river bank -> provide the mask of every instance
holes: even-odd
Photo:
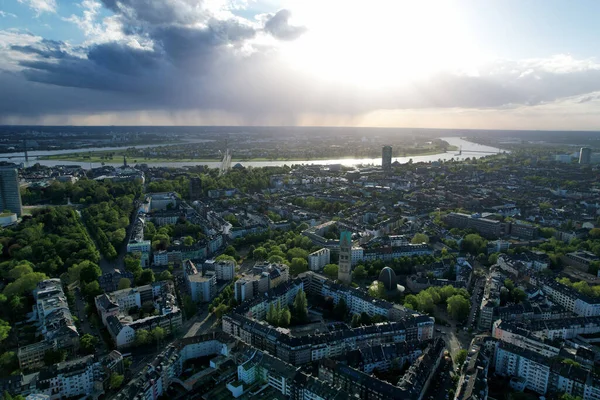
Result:
[[[56,160],[72,162],[93,163],[112,163],[123,159],[123,157],[127,157],[129,162],[136,163],[145,163],[150,164],[168,162],[191,162],[195,163],[210,162],[219,162],[222,157],[205,157],[191,158],[169,157],[147,157],[138,155],[127,150],[91,151],[57,154],[37,157],[38,160]],[[235,152],[231,162],[298,162],[303,163],[307,161],[319,161],[332,159],[329,157],[317,157],[308,159],[305,157],[276,157],[272,158],[262,157],[255,157],[251,158],[243,157],[235,157]],[[400,151],[404,157],[426,156],[458,151],[458,146],[449,146],[445,152],[442,148],[422,149],[409,149],[405,151]],[[353,155],[338,157],[342,160],[347,160],[356,159]]]

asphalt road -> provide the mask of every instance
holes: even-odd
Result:
[[[96,353],[104,354],[108,352],[108,346],[104,342],[103,338],[98,329],[93,327],[90,323],[88,318],[85,312],[85,303],[79,290],[75,290],[75,309],[77,317],[80,323],[79,326],[81,331],[80,334],[90,334],[95,337],[99,339],[98,347]]]
[[[450,389],[454,388],[454,385],[452,381],[453,369],[453,364],[451,360],[442,359],[436,372],[430,383],[429,387],[423,399],[426,400],[447,400],[450,398],[449,393]]]

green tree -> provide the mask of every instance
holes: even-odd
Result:
[[[324,266],[323,273],[329,277],[331,279],[336,279],[338,275],[338,269],[339,269],[338,265],[334,264],[328,264]]]
[[[138,286],[146,285],[155,282],[155,277],[153,271],[150,269],[144,269],[139,276],[139,277],[136,282]]]
[[[462,349],[456,354],[455,361],[455,365],[459,367],[463,367],[462,366],[466,360],[467,354],[468,354],[467,351],[468,350]]]
[[[85,296],[89,303],[92,303],[94,298],[99,295],[103,293],[102,289],[100,288],[99,283],[98,281],[93,281],[82,285],[82,294]]]
[[[223,304],[221,304],[215,308],[215,313],[217,317],[218,318],[222,318],[223,315],[228,312],[229,309],[228,306],[222,303]]]
[[[121,278],[119,281],[118,286],[118,290],[127,289],[131,287],[131,281],[127,278]]]
[[[369,287],[368,292],[370,296],[376,298],[380,299],[384,299],[386,297],[386,293],[385,286],[382,282],[378,281],[376,281]]]
[[[11,373],[19,368],[19,364],[17,356],[15,352],[4,352],[0,357],[0,372],[3,376],[7,376],[11,374]]]
[[[89,334],[84,334],[80,339],[80,348],[87,354],[91,354],[95,352],[97,344],[98,344],[98,339],[95,337]]]
[[[11,328],[10,324],[6,321],[0,319],[0,343],[5,340],[8,336],[10,332]]]
[[[469,234],[464,237],[461,244],[463,250],[476,255],[485,251],[486,249],[487,243],[480,235],[476,234]]]
[[[360,314],[354,313],[351,320],[351,327],[354,328],[359,327],[361,322],[361,318]]]
[[[293,258],[290,267],[290,274],[294,276],[307,271],[308,269],[308,263],[306,259],[300,258]]]
[[[23,262],[25,263],[20,263],[13,268],[8,272],[8,278],[12,280],[16,280],[23,276],[34,272],[31,264],[27,262]]]
[[[283,256],[276,254],[274,254],[268,257],[268,262],[276,264],[286,264],[287,262],[287,261]]]
[[[372,319],[368,313],[364,312],[363,311],[360,315],[360,320],[361,324],[366,325],[370,325],[373,323]]]
[[[570,394],[566,393],[564,393],[558,398],[561,400],[581,400],[583,399],[579,396],[574,396]]]
[[[64,361],[66,359],[67,353],[66,351],[62,350],[58,350],[50,349],[45,352],[44,357],[44,363],[46,366],[50,366]]]
[[[184,239],[184,245],[187,246],[192,246],[194,243],[194,239],[190,236],[186,236]]]
[[[309,253],[308,251],[298,247],[296,247],[288,250],[286,254],[288,260],[291,261],[295,258],[300,258],[306,260],[308,257]]]
[[[6,297],[11,297],[15,295],[29,295],[36,287],[38,283],[42,281],[47,279],[47,275],[43,273],[38,272],[34,272],[22,276],[13,282],[10,283],[4,288],[3,293]]]
[[[364,266],[362,265],[358,265],[354,270],[352,274],[353,277],[357,279],[362,279],[366,278],[367,274],[367,273]]]
[[[553,237],[556,230],[553,228],[545,227],[543,227],[539,229],[539,233],[541,237],[545,238],[549,238],[548,239]]]
[[[236,263],[237,263],[235,258],[231,256],[226,254],[222,254],[215,258],[215,261],[219,262],[220,261],[232,261]]]
[[[305,292],[301,288],[295,297],[293,305],[294,313],[295,318],[299,321],[302,322],[306,321],[308,316],[308,304]]]
[[[276,313],[275,307],[273,303],[270,303],[268,311],[267,310],[266,320],[268,323],[273,325],[276,323],[274,322],[278,320],[278,317]]]
[[[526,299],[527,299],[527,295],[524,291],[519,288],[514,288],[511,292],[511,296],[513,300],[513,302],[518,303],[516,304],[520,303]]]
[[[124,380],[124,376],[113,372],[110,376],[109,381],[109,385],[110,389],[115,390],[119,388],[120,388],[123,383]]]
[[[183,299],[183,307],[185,314],[188,319],[192,317],[197,311],[197,306],[190,295],[185,295]]]
[[[430,291],[421,291],[416,295],[417,305],[417,310],[426,313],[432,313],[434,309],[435,304]]]
[[[150,343],[152,339],[150,334],[148,330],[142,329],[140,329],[135,332],[134,342],[135,346],[142,346],[146,345]]]
[[[461,295],[455,295],[447,299],[447,311],[450,316],[455,320],[460,321],[464,321],[468,316],[470,308],[470,302]]]
[[[235,260],[238,256],[238,254],[235,248],[231,245],[228,245],[224,251],[224,254],[233,257]]]
[[[151,330],[150,335],[153,341],[159,342],[165,337],[166,333],[164,329],[162,327],[158,326]]]
[[[258,261],[262,261],[267,259],[268,254],[267,250],[263,247],[259,247],[255,249],[252,254],[254,259]]]
[[[429,237],[425,234],[421,233],[416,233],[411,241],[411,243],[415,244],[428,243],[429,243]]]
[[[25,398],[21,395],[17,395],[13,396],[7,391],[5,391],[2,396],[2,400],[25,400]]]
[[[333,310],[333,314],[335,318],[342,321],[345,320],[348,309],[346,301],[342,298],[341,298],[335,306]]]
[[[124,261],[125,267],[126,270],[135,274],[135,272],[141,270],[141,254],[136,252],[137,253],[132,253],[128,254],[124,257]]]
[[[288,307],[284,307],[286,308],[282,309],[280,315],[279,314],[278,326],[284,327],[288,327],[290,325],[291,317],[291,313]]]
[[[158,275],[158,279],[156,280],[161,281],[172,280],[173,278],[172,274],[167,270],[164,271],[163,271]]]
[[[510,291],[514,289],[514,284],[512,280],[507,278],[507,279],[504,280],[504,286]]]

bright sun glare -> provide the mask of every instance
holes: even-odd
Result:
[[[345,82],[361,86],[381,87],[406,84],[441,70],[460,70],[472,67],[477,55],[457,6],[451,2],[379,0],[365,2],[336,0],[308,1],[292,3],[294,21],[307,26],[309,31],[297,41],[287,44],[283,50],[288,61],[297,68],[326,80]]]

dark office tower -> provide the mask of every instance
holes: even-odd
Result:
[[[583,147],[580,149],[579,164],[590,164],[591,162],[591,158],[592,152],[591,148]]]
[[[17,166],[15,164],[3,162],[5,163],[0,163],[0,205],[2,208],[0,212],[7,210],[16,214],[20,217],[22,214],[22,207],[18,174]]]
[[[383,170],[387,171],[391,170],[392,160],[392,147],[390,146],[383,146],[382,151],[382,166]]]
[[[202,198],[202,182],[200,178],[196,177],[192,177],[191,179],[190,177],[190,200],[194,201],[199,199]]]

